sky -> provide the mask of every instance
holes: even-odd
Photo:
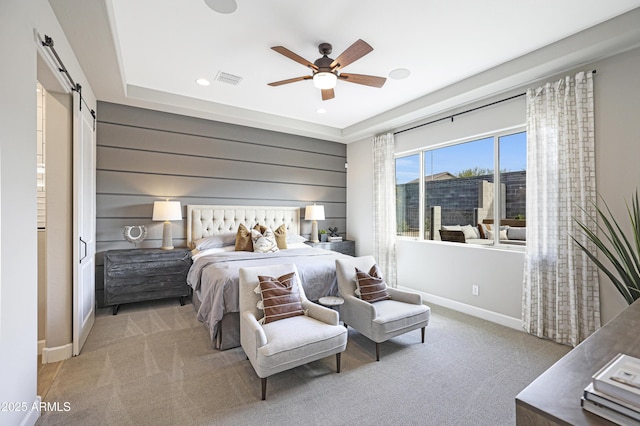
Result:
[[[429,175],[444,172],[448,172],[455,175],[464,170],[477,168],[482,169],[494,169],[493,137],[487,138],[428,151],[425,152],[425,175]],[[499,168],[503,171],[517,171],[526,170],[526,131],[515,134],[504,136],[499,138],[500,149],[499,153],[500,163]],[[402,184],[416,179],[419,175],[419,154],[396,159],[396,184]]]

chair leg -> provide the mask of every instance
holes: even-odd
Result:
[[[380,343],[376,342],[376,361],[379,361],[380,357]]]
[[[336,355],[336,359],[337,373],[340,373],[341,369],[341,353],[337,353]]]
[[[261,378],[261,384],[262,396],[262,400],[266,400],[266,394],[267,378]]]
[[[421,333],[422,343],[425,343],[425,331],[426,327],[422,327],[421,329]]]

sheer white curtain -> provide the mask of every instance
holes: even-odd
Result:
[[[388,285],[396,288],[396,249],[395,245],[396,225],[395,169],[394,146],[394,136],[392,132],[374,137],[372,141],[373,145],[373,175],[374,185],[373,189],[374,256]]]
[[[593,89],[592,73],[581,72],[574,77],[568,76],[558,81],[527,91],[527,238],[523,294],[523,327],[530,333],[565,344],[575,346],[600,327],[599,288],[597,268],[571,239],[571,235],[582,238],[574,218],[586,221],[585,212],[594,215],[592,202],[596,199]],[[594,247],[585,237],[583,245]]]

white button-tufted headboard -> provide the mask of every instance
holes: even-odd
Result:
[[[237,232],[238,227],[242,222],[249,230],[257,224],[267,226],[274,230],[283,223],[287,229],[287,234],[300,235],[300,207],[251,206],[227,206],[205,205],[187,205],[187,244],[189,248],[194,248],[194,241],[204,237],[224,233]]]

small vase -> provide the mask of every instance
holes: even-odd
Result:
[[[327,242],[328,235],[326,233],[324,234],[320,234],[320,241],[323,242]]]

